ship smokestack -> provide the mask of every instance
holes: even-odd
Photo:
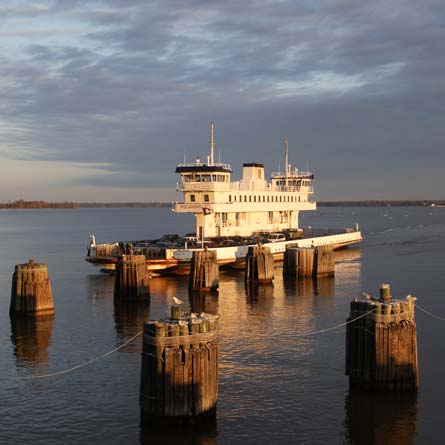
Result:
[[[215,122],[211,121],[210,126],[210,150],[209,165],[213,165],[214,163],[214,123]]]

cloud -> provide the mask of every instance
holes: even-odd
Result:
[[[401,0],[368,2],[319,0],[311,2],[277,1],[132,1],[61,1],[17,2],[10,0],[0,6],[4,47],[0,60],[0,154],[5,159],[89,164],[106,161],[106,168],[93,179],[87,174],[73,177],[74,182],[84,181],[92,187],[115,184],[123,188],[171,186],[175,183],[174,163],[207,151],[209,120],[217,122],[217,148],[222,151],[223,159],[232,162],[237,173],[243,160],[261,160],[274,169],[280,161],[283,136],[288,135],[301,164],[309,161],[323,176],[335,167],[339,179],[355,181],[350,172],[380,165],[394,166],[393,176],[403,178],[403,170],[423,161],[425,169],[444,161],[442,120],[445,85],[442,47],[445,35],[442,19],[445,7],[440,1],[406,2]]]

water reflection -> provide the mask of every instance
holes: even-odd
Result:
[[[335,251],[335,263],[341,263],[348,262],[357,261],[361,260],[362,253],[360,248],[358,247],[348,247],[346,248],[340,249]]]
[[[190,311],[198,313],[205,312],[210,314],[217,315],[218,313],[218,293],[202,292],[203,293],[190,291],[189,293]]]
[[[158,277],[150,279],[149,283],[149,287],[150,291],[152,297],[159,298],[157,297],[165,298],[167,301],[172,299],[174,295],[182,299],[182,296],[178,295],[179,292],[183,292],[183,290],[186,286],[185,280],[181,277],[175,277]]]
[[[186,428],[164,428],[153,425],[142,425],[140,433],[140,441],[141,445],[149,445],[160,443],[164,445],[175,445],[179,444],[184,445],[218,445],[218,434],[216,421],[200,425],[190,426]]]
[[[14,347],[14,355],[16,356],[18,364],[32,363],[35,364],[44,364],[48,363],[48,349],[51,343],[54,315],[48,315],[40,317],[24,317],[11,319],[11,340]]]
[[[337,285],[350,287],[352,285],[360,287],[360,283],[362,268],[362,253],[360,248],[346,248],[335,252],[335,274],[337,282]]]
[[[335,283],[335,278],[331,276],[326,277],[293,279],[295,278],[283,277],[283,284],[285,295],[291,296],[295,295],[311,297],[317,296],[328,297],[334,295]]]
[[[345,432],[346,440],[352,444],[379,444],[386,443],[407,445],[413,443],[416,434],[417,404],[417,395],[402,393],[382,393],[353,390],[345,398]]]
[[[118,337],[118,344],[122,344],[122,341],[132,337],[138,333],[143,327],[143,323],[149,319],[150,315],[150,299],[148,297],[142,300],[122,302],[114,302],[114,314],[115,326]],[[140,347],[140,342],[131,342],[125,349],[126,352],[136,352]]]
[[[92,303],[95,305],[96,301],[111,298],[113,297],[114,279],[114,273],[106,273],[108,274],[92,275],[88,275],[86,278],[86,284],[87,292],[90,297]]]
[[[274,295],[274,289],[273,285],[269,284],[246,283],[245,288],[247,304],[250,309],[255,309],[263,314],[270,313],[273,307]]]

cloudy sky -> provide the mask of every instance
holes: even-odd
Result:
[[[29,199],[92,201],[161,201],[177,199],[175,164],[208,153],[209,121],[216,121],[216,155],[233,166],[235,176],[239,176],[242,162],[264,162],[269,173],[284,163],[283,137],[288,136],[291,162],[314,172],[317,199],[445,199],[445,2],[441,0],[149,0],[39,0],[2,0],[0,4],[0,200]]]

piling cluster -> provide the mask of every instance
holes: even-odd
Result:
[[[130,299],[135,299],[148,296],[149,292],[146,262],[144,255],[133,255],[123,255],[119,257],[116,266],[115,273],[114,296],[115,300],[122,301]]]
[[[415,391],[418,387],[418,364],[416,324],[414,318],[414,297],[408,296],[404,301],[391,299],[389,285],[384,285],[381,289],[381,298],[374,300],[370,298],[363,301],[355,298],[351,303],[351,308],[348,321],[353,321],[347,325],[346,334],[346,373],[349,377],[350,387],[359,387],[365,389],[374,389],[390,391]]]
[[[50,280],[48,276],[48,270],[45,264],[35,263],[33,259],[29,259],[28,263],[16,265],[12,280],[12,286],[10,308],[10,313],[11,317],[20,316],[34,316],[54,314],[54,305]]]
[[[189,284],[189,289],[193,291],[214,291],[218,289],[219,285],[219,266],[217,262],[217,252],[206,249],[200,251],[194,251],[193,254],[190,267]]]
[[[245,281],[248,283],[271,283],[274,278],[274,260],[270,248],[260,244],[256,246],[249,246],[246,258]]]
[[[183,314],[179,307],[172,307],[172,317],[165,320],[145,322],[143,329],[143,346],[140,397],[141,421],[146,422],[182,424],[195,423],[202,420],[212,418],[216,415],[216,408],[218,392],[218,348],[216,334],[218,317],[203,313],[199,315],[193,313]]]
[[[293,278],[306,278],[310,277],[334,275],[335,267],[335,255],[332,246],[319,246],[315,247],[288,247],[284,253],[283,274],[285,276]]]

